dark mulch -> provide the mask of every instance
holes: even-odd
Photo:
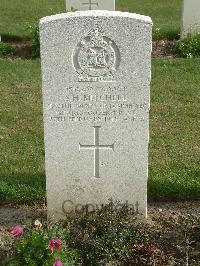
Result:
[[[176,57],[176,55],[175,55],[171,52],[169,47],[176,42],[178,41],[176,40],[155,40],[154,42],[153,40],[152,55],[153,58],[157,57],[162,58],[170,58],[172,59]]]
[[[31,58],[31,54],[30,41],[26,40],[27,39],[24,39],[20,40],[12,40],[8,42],[8,40],[6,43],[11,45],[15,47],[16,48],[16,52],[11,54],[3,55],[0,54],[0,58],[13,59],[19,58],[24,59],[29,59]]]
[[[23,39],[21,40],[12,40],[8,42],[7,43],[12,45],[16,47],[16,51],[14,54],[0,55],[0,58],[5,58],[14,59],[18,58],[25,59],[30,59],[31,57],[30,41],[28,40]],[[176,56],[170,52],[169,45],[170,45],[176,42],[176,39],[175,41],[165,40],[154,40],[153,42],[152,57],[167,58],[175,58]]]
[[[181,266],[185,265],[196,266],[200,266],[200,201],[192,201],[188,202],[181,202],[159,203],[150,203],[148,207],[148,219],[139,221],[146,224],[150,229],[156,244],[162,252],[166,262],[164,266]],[[46,205],[27,206],[23,206],[4,206],[0,207],[0,261],[12,254],[13,239],[10,235],[9,231],[11,227],[18,224],[27,226],[32,224],[34,220],[38,219],[41,220],[46,219]],[[109,263],[108,265],[124,265],[120,261]]]

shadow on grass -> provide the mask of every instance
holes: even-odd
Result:
[[[18,203],[23,204],[21,203],[29,204],[38,203],[45,199],[45,177],[44,173],[19,173],[15,175],[1,175],[0,180],[0,205],[7,204],[7,203],[18,204]]]
[[[45,184],[45,177],[44,173],[19,173],[15,175],[1,175],[0,182],[0,206],[6,204],[10,203],[15,204],[26,204],[31,205],[37,203],[44,202],[45,198],[46,189]],[[198,172],[190,173],[190,177],[185,178],[185,180],[175,179],[176,178],[163,177],[149,178],[148,185],[148,202],[157,201],[175,201],[196,200],[200,200],[200,188],[199,181],[197,177],[199,173]]]
[[[158,32],[159,31],[155,31],[157,30],[153,28],[153,40],[163,40],[167,39],[168,40],[179,40],[180,38],[180,32],[175,30],[161,30]]]
[[[156,201],[175,201],[196,200],[200,200],[200,182],[198,177],[200,173],[196,171],[192,171],[194,172],[190,172],[186,178],[180,178],[180,177],[176,179],[175,177],[165,177],[149,178],[148,185],[148,200],[149,202]]]
[[[1,34],[1,40],[4,42],[17,42],[24,41],[28,41],[31,39],[28,37],[22,36],[10,34]]]

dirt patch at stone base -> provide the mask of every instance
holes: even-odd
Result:
[[[14,54],[0,55],[0,58],[5,58],[14,59],[18,58],[25,59],[31,59],[31,54],[30,41],[28,40],[21,40],[15,41],[16,40],[8,42],[6,43],[9,44],[15,47],[16,47],[16,51]],[[175,55],[170,52],[169,46],[177,41],[178,40],[154,40],[152,44],[152,57],[155,58],[170,58],[172,59],[176,57]]]
[[[196,266],[200,265],[200,201],[193,201],[189,202],[181,202],[159,203],[148,203],[148,218],[145,223],[151,228],[152,235],[160,249],[162,250],[167,262],[166,266],[185,265]],[[0,207],[0,261],[4,260],[8,257],[12,255],[13,238],[9,232],[11,227],[16,225],[29,226],[37,219],[42,220],[46,220],[46,205],[39,205],[31,206],[21,205],[19,206],[4,206]],[[119,262],[114,262],[110,265],[124,265]]]

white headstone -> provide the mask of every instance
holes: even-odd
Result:
[[[105,10],[114,11],[115,9],[115,0],[66,0],[66,9],[71,12],[72,8],[80,11],[95,10]]]
[[[95,209],[111,200],[131,204],[138,212],[147,215],[147,183],[148,161],[149,121],[151,62],[151,39],[152,23],[149,17],[129,13],[105,11],[86,11],[82,12],[68,13],[42,18],[40,25],[44,118],[47,191],[48,214],[55,219],[63,218],[64,214],[71,211],[79,211],[84,206],[90,206],[90,210]]]
[[[188,36],[188,34],[192,34],[193,35],[199,33],[200,35],[200,0],[183,0],[182,22],[182,27],[181,38],[184,38]]]

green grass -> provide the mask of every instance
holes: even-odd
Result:
[[[151,97],[152,104],[151,109],[150,123],[151,127],[150,142],[150,151],[149,160],[150,158],[149,172],[150,176],[149,181],[149,199],[194,199],[200,198],[200,189],[199,146],[200,140],[198,122],[200,118],[199,111],[199,90],[200,78],[199,74],[200,68],[200,59],[188,59],[165,60],[153,59],[153,73]]]
[[[149,169],[149,200],[195,199],[200,198],[200,186],[198,158],[199,152],[199,129],[197,123],[199,119],[198,114],[198,98],[200,79],[200,59],[179,59],[173,60],[153,59],[151,101],[150,134]],[[0,60],[0,85],[1,89],[0,96],[0,118],[1,122],[0,135],[0,156],[1,160],[0,185],[0,201],[19,202],[29,202],[42,200],[45,195],[44,153],[43,136],[42,107],[42,101],[40,75],[40,61],[4,60]]]
[[[0,0],[0,34],[2,34],[4,39],[24,37],[30,37],[28,26],[32,25],[35,23],[37,23],[40,18],[54,13],[58,13],[65,12],[65,0],[31,0],[31,2],[26,0]],[[154,24],[154,37],[158,36],[164,38],[177,38],[180,32],[181,12],[181,0],[116,0],[116,8],[117,10],[133,12],[151,16],[153,20]],[[160,29],[159,34],[156,30],[156,27]]]
[[[45,16],[50,15],[54,13],[60,13],[65,11],[65,0],[33,0],[29,1],[25,0],[0,0],[0,32],[3,36],[3,38],[8,39],[10,35],[16,38],[17,36],[24,37],[30,37],[29,31],[28,27],[34,25],[32,24],[38,23],[39,19]]]
[[[1,160],[0,181],[0,200],[23,201],[29,201],[40,200],[45,194],[44,154],[43,147],[42,109],[41,89],[40,80],[40,66],[39,61],[27,61],[17,60],[13,61],[7,60],[0,60],[0,85],[1,89],[0,94],[0,118],[1,122],[0,131],[0,156]]]
[[[16,48],[14,46],[0,42],[0,55],[12,54],[16,52]]]
[[[154,37],[174,39],[179,37],[180,32],[181,16],[181,10],[182,0],[117,0],[117,10],[126,11],[146,15],[151,17],[153,21],[154,26],[153,27],[153,35]]]

